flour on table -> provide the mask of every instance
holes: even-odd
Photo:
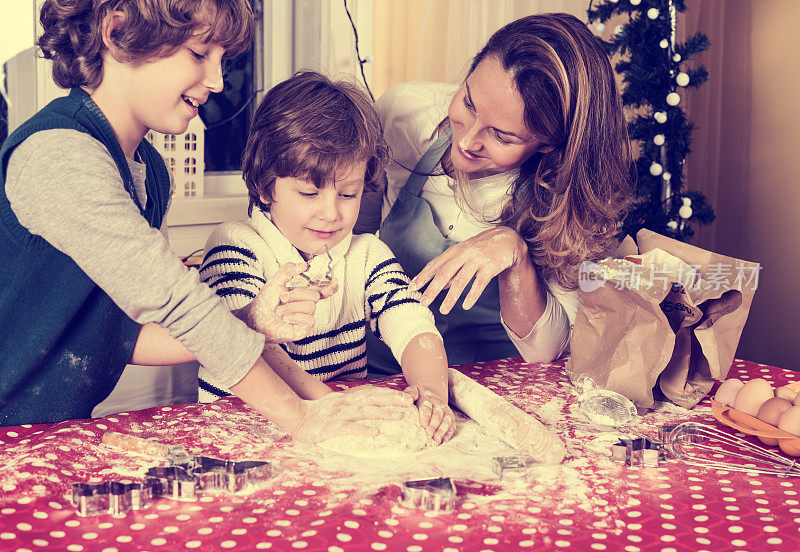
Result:
[[[359,423],[380,429],[380,434],[373,437],[367,437],[359,435],[340,435],[318,442],[319,446],[337,453],[353,456],[368,457],[415,453],[436,446],[436,442],[427,435],[419,422],[419,416],[417,408],[412,405],[398,409],[403,412],[403,417],[399,419],[383,420],[364,420]]]

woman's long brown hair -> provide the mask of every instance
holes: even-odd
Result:
[[[631,154],[626,124],[610,61],[598,39],[576,17],[566,14],[529,15],[498,30],[474,58],[469,75],[486,56],[494,56],[512,74],[517,90],[523,99],[525,123],[535,138],[553,149],[546,153],[537,153],[523,163],[511,189],[511,197],[495,222],[515,229],[528,243],[530,256],[542,276],[569,289],[576,288],[576,267],[584,260],[602,258],[615,246],[618,226],[631,200]]]

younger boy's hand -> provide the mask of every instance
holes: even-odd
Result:
[[[449,406],[434,392],[424,387],[416,386],[410,386],[403,391],[412,396],[419,411],[419,418],[420,424],[425,430],[427,435],[438,443],[446,442],[451,438],[455,430],[455,417]]]
[[[307,269],[307,264],[287,263],[280,267],[279,271],[263,286],[254,300],[241,311],[246,311],[244,319],[250,327],[264,334],[267,342],[285,342],[294,341],[306,337],[314,326],[314,312],[316,308],[316,302],[333,294],[337,286],[335,281],[322,288],[318,287],[299,287],[287,290],[286,284],[296,275]]]

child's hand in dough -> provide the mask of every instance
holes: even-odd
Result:
[[[436,393],[424,387],[418,386],[410,386],[404,391],[412,396],[419,411],[419,418],[420,424],[425,430],[427,435],[438,443],[447,442],[452,436],[455,429],[455,417],[447,402],[443,401]]]

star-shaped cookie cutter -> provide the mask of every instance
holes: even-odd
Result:
[[[666,458],[662,443],[646,438],[640,438],[633,439],[620,438],[618,442],[611,446],[611,459],[614,461],[624,463],[629,466],[658,467],[660,461]]]
[[[327,244],[326,244],[312,255],[308,262],[308,268],[297,276],[306,280],[309,286],[323,287],[333,281],[333,259],[328,248]],[[311,262],[318,256],[324,253],[327,257],[327,263],[326,272],[321,276],[312,277],[309,273],[311,270]]]

